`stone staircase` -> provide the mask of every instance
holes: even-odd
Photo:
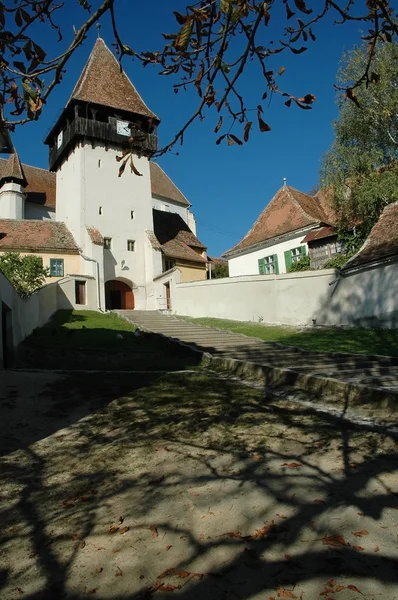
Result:
[[[211,328],[184,321],[173,316],[168,316],[156,311],[117,311],[125,318],[144,330],[163,335],[178,342],[187,344],[218,359],[224,359],[224,363],[229,365],[242,363],[246,365],[262,365],[262,372],[275,373],[287,372],[300,374],[302,381],[308,381],[310,377],[330,381],[332,380],[353,386],[363,386],[375,392],[381,390],[398,397],[398,358],[367,355],[352,355],[337,353],[326,353],[308,352],[298,348],[288,347],[273,343],[267,343],[260,340],[231,332]],[[286,379],[291,381],[295,378],[291,376]]]

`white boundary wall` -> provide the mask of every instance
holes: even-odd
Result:
[[[236,277],[200,282],[177,284],[174,291],[173,310],[176,314],[197,317],[211,317],[244,321],[262,322],[266,324],[309,325],[337,325],[378,326],[389,327],[398,326],[398,263],[391,263],[373,268],[369,268],[339,277],[335,270],[327,270],[311,271],[273,276],[257,275]]]

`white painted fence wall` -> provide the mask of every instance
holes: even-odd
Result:
[[[197,317],[212,317],[244,321],[262,322],[266,324],[309,325],[345,325],[398,327],[398,262],[374,268],[364,270],[339,278],[334,270],[311,271],[273,276],[243,276],[209,281],[180,284],[176,285],[173,299],[173,310],[176,314]]]

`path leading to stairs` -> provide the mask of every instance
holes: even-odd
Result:
[[[326,379],[333,379],[355,385],[359,384],[373,389],[384,389],[386,393],[398,394],[398,358],[376,356],[310,352],[263,341],[257,338],[252,338],[231,332],[214,329],[181,320],[176,317],[165,315],[156,311],[136,311],[121,311],[122,315],[138,326],[151,332],[158,333],[192,346],[213,356],[269,366],[278,369],[289,369],[299,373]]]

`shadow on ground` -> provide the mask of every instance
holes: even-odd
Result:
[[[269,393],[208,372],[165,374],[98,374],[58,375],[9,373],[6,393],[2,392],[2,422],[7,425],[2,441],[0,521],[3,527],[0,549],[0,596],[5,600],[21,596],[36,600],[59,598],[81,600],[88,596],[134,600],[175,596],[185,600],[204,599],[333,598],[336,593],[342,600],[362,597],[392,600],[396,596],[398,480],[396,440],[391,436],[349,426],[333,416],[320,415]]]

